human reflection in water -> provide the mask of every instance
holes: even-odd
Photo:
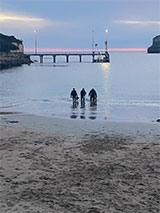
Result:
[[[85,106],[85,101],[81,101],[81,108],[80,106],[81,111],[80,118],[82,119],[86,119],[85,112],[86,111]]]
[[[74,101],[71,107],[71,113],[70,118],[75,119],[78,117],[78,108],[79,102],[78,101]]]
[[[96,102],[94,101],[95,102],[90,102],[90,108],[89,106],[90,114],[89,119],[93,120],[96,119],[97,109],[97,100]]]

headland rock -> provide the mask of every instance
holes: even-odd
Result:
[[[14,36],[8,36],[1,33],[0,34],[0,70],[3,69],[5,69],[16,66],[20,66],[23,64],[28,64],[32,63],[28,55],[24,54],[24,50],[23,41],[15,38]]]
[[[159,35],[155,37],[154,36],[152,46],[150,46],[147,50],[148,53],[160,53],[160,35]]]

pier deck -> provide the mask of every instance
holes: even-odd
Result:
[[[79,62],[82,62],[82,57],[85,56],[92,56],[92,62],[94,62],[95,56],[106,56],[106,52],[80,52],[82,53],[78,52],[74,53],[70,52],[64,53],[65,52],[61,53],[63,52],[58,52],[54,53],[38,53],[26,54],[29,55],[30,59],[33,56],[39,56],[40,58],[40,63],[43,63],[43,60],[44,56],[52,56],[53,58],[53,63],[56,63],[56,57],[59,56],[65,56],[66,58],[66,63],[69,63],[69,57],[72,56],[79,56]]]

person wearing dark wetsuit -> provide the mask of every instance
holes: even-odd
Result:
[[[83,88],[80,93],[81,101],[81,103],[84,103],[85,102],[85,98],[86,92],[84,88]]]
[[[90,99],[91,104],[92,103],[96,103],[97,98],[97,94],[95,90],[95,89],[92,88],[89,93]]]
[[[78,97],[77,93],[74,87],[73,90],[71,92],[70,96],[73,100],[73,102],[77,102],[75,101],[79,98]]]

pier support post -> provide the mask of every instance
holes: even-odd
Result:
[[[93,52],[92,57],[92,62],[94,62],[95,52]]]
[[[79,55],[80,62],[82,62],[82,55]]]
[[[43,63],[43,55],[40,55],[40,63]]]
[[[69,55],[66,55],[66,63],[69,63]]]
[[[56,63],[56,55],[53,55],[53,63]]]

